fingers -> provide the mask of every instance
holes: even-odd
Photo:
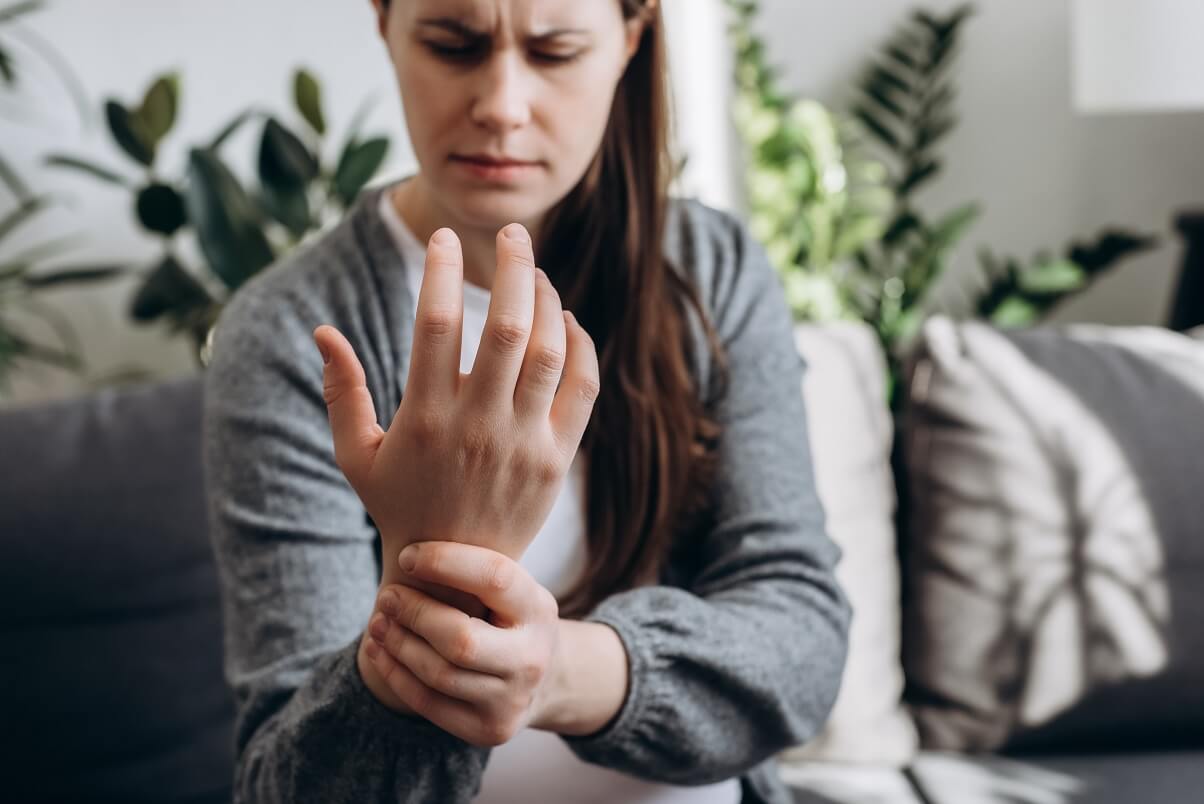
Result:
[[[598,357],[593,341],[571,313],[566,311],[564,315],[567,345],[566,361],[560,386],[552,405],[550,419],[553,431],[566,454],[575,454],[590,417],[600,389]]]
[[[482,746],[496,745],[505,742],[504,735],[490,735],[483,727],[482,720],[471,705],[443,694],[426,685],[410,670],[390,655],[383,647],[373,640],[366,642],[365,651],[376,671],[395,696],[417,715],[428,720],[448,732],[472,744]]]
[[[536,298],[532,331],[515,390],[514,399],[515,414],[518,418],[546,421],[564,368],[566,349],[565,322],[559,294],[542,270],[536,269]]]
[[[555,598],[517,562],[498,552],[484,547],[456,542],[431,542],[412,543],[402,551],[398,560],[402,571],[416,579],[459,590],[475,596],[494,614],[495,622],[518,624],[535,621],[542,618],[555,619],[558,615]]]
[[[463,669],[503,677],[508,674],[513,661],[507,649],[502,631],[483,620],[474,618],[417,590],[398,584],[390,584],[379,594],[377,608],[404,629],[426,641],[441,657]]]
[[[535,266],[530,236],[520,224],[510,224],[499,232],[497,239],[497,269],[494,277],[489,308],[473,370],[468,381],[470,393],[479,404],[493,407],[512,404],[515,387],[531,333],[535,304]]]
[[[452,698],[474,704],[486,704],[506,695],[506,683],[497,676],[462,668],[450,662],[441,655],[423,638],[400,627],[397,623],[378,613],[369,624],[369,635],[394,658],[409,669],[417,678],[429,687]]]
[[[327,406],[334,444],[336,463],[354,485],[369,472],[385,432],[379,425],[371,394],[366,385],[365,372],[351,345],[337,329],[328,325],[323,325],[314,330],[313,337],[324,360],[324,398]]]
[[[409,371],[406,388],[406,398],[419,399],[434,406],[441,406],[454,398],[459,383],[463,318],[463,258],[460,241],[451,229],[444,228],[435,232],[428,245],[424,273],[417,307]]]

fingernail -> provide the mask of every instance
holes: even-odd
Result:
[[[368,641],[365,646],[365,650],[370,659],[374,659],[374,660],[380,656],[381,652],[381,646],[375,641]]]
[[[376,641],[383,641],[387,633],[387,621],[383,615],[377,613],[372,619],[369,625],[369,633]]]
[[[448,228],[441,228],[436,231],[432,237],[432,241],[439,245],[453,245],[456,241],[456,236],[452,230]]]
[[[409,573],[413,571],[416,565],[416,557],[413,550],[408,548],[403,550],[399,557],[399,565],[403,572]]]
[[[530,237],[526,229],[521,224],[513,223],[506,226],[503,230],[503,235],[508,239],[517,242],[530,244]]]
[[[323,345],[319,344],[318,347],[323,360],[323,363],[328,365],[330,362],[330,356],[328,350]]]

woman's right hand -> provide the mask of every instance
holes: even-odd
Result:
[[[459,240],[449,228],[437,231],[429,243],[414,330],[409,372],[403,399],[387,431],[381,430],[362,366],[350,344],[336,328],[323,324],[313,335],[325,359],[324,390],[333,436],[336,460],[381,533],[384,574],[382,585],[404,582],[396,560],[407,544],[425,541],[455,541],[486,547],[518,560],[544,523],[579,445],[599,390],[598,360],[592,340],[571,314],[563,311],[557,291],[535,264],[529,235],[520,224],[510,224],[497,237],[497,266],[487,319],[471,375],[460,372],[463,313],[463,260]]]

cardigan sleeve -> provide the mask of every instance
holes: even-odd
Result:
[[[469,745],[425,720],[401,716],[384,707],[366,688],[355,663],[358,642],[372,610],[378,583],[376,535],[360,501],[336,465],[322,389],[322,365],[309,333],[325,316],[313,320],[290,300],[269,295],[257,284],[239,292],[222,313],[206,378],[204,418],[205,468],[211,531],[219,570],[226,632],[225,671],[237,704],[235,801],[243,802],[456,802],[470,800],[478,788],[489,751]]]
[[[846,654],[850,608],[832,573],[840,552],[827,535],[811,467],[801,385],[804,363],[794,347],[791,320],[779,282],[762,249],[742,227],[722,214],[694,205],[688,217],[705,219],[686,234],[681,253],[695,275],[727,356],[730,383],[713,412],[722,427],[712,504],[713,518],[706,531],[686,534],[692,542],[678,547],[691,555],[691,578],[683,587],[663,585],[638,588],[605,599],[586,619],[610,625],[620,636],[629,657],[629,690],[618,715],[600,734],[565,740],[580,758],[646,779],[682,785],[706,784],[745,773],[776,752],[812,738],[826,720],[837,694]]]

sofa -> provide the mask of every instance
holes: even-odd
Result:
[[[839,571],[855,610],[842,691],[826,728],[811,743],[782,754],[782,773],[799,801],[813,804],[1138,802],[1184,804],[1204,801],[1204,405],[1204,341],[1156,329],[1077,328],[1010,333],[937,318],[920,335],[896,416],[888,408],[885,360],[872,332],[860,325],[799,326],[796,343],[810,367],[803,384],[818,482],[832,535],[845,553]],[[221,802],[231,796],[233,702],[221,675],[222,638],[216,575],[208,539],[200,459],[202,382],[191,377],[0,411],[0,628],[0,772],[6,801]]]

